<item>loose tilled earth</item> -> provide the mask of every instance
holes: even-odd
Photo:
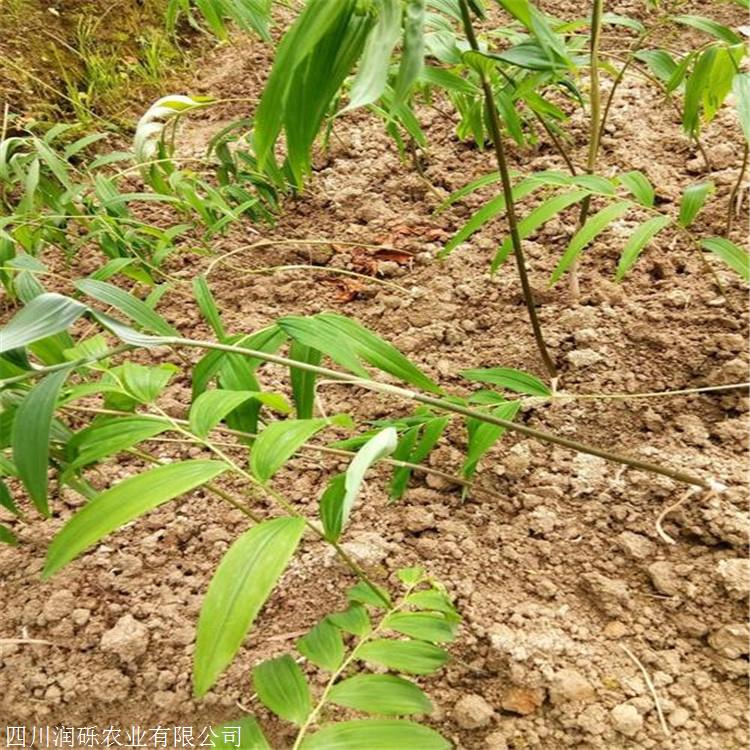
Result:
[[[378,581],[393,580],[396,568],[420,563],[447,584],[465,617],[449,668],[422,683],[437,707],[431,722],[460,748],[591,748],[729,749],[747,747],[747,630],[746,396],[741,392],[634,399],[567,399],[526,405],[523,423],[715,478],[731,486],[723,495],[697,494],[663,522],[673,546],[657,535],[655,519],[686,490],[668,480],[508,434],[484,460],[474,493],[462,502],[459,488],[434,475],[416,474],[404,503],[389,506],[376,471],[354,515],[345,546]],[[190,672],[196,619],[207,582],[227,546],[246,526],[243,516],[200,492],[158,510],[111,537],[46,584],[39,580],[46,544],[82,501],[64,489],[52,522],[31,522],[18,530],[24,545],[0,549],[0,637],[47,640],[39,645],[0,644],[0,724],[196,726],[238,718],[248,706],[273,728],[268,715],[251,700],[250,670],[257,661],[285,650],[324,613],[341,606],[349,577],[319,541],[308,538],[234,663],[203,702],[191,700]],[[451,118],[426,107],[419,114],[433,145],[423,159],[424,178],[400,158],[375,118],[359,112],[341,119],[304,197],[289,201],[276,228],[238,226],[211,244],[215,254],[237,251],[208,276],[231,331],[252,332],[284,314],[333,310],[353,317],[387,338],[449,388],[466,389],[460,369],[505,365],[542,374],[512,266],[490,278],[486,267],[504,227],[499,221],[440,263],[435,254],[486,193],[437,216],[433,210],[445,194],[493,168],[490,154],[456,141]],[[546,335],[561,369],[563,391],[574,394],[651,392],[747,381],[746,290],[724,267],[715,266],[727,293],[724,298],[694,250],[665,233],[620,286],[610,281],[629,226],[622,224],[587,251],[581,266],[581,299],[572,305],[565,283],[548,290],[545,283],[575,219],[553,222],[526,247]],[[682,135],[677,117],[648,83],[632,76],[623,85],[604,136],[600,171],[640,169],[655,183],[660,201],[674,204],[686,184],[705,176],[702,159]],[[240,40],[203,60],[184,90],[233,97],[257,96],[269,66],[269,50],[254,40]],[[705,133],[718,193],[700,220],[705,235],[721,232],[728,193],[739,172],[739,134],[728,111]],[[332,462],[306,453],[287,469],[276,485],[301,510],[313,515]],[[407,404],[329,384],[320,390],[324,409],[377,417],[406,412]],[[202,113],[183,127],[180,154],[198,153],[216,130],[246,112],[238,103]],[[185,287],[163,300],[159,311],[186,336],[210,336]],[[446,472],[458,472],[466,437],[457,423],[428,463]],[[533,170],[562,166],[555,153],[540,145],[512,153],[518,169]],[[249,274],[250,269],[311,262],[324,268],[377,273],[379,284],[320,270]],[[183,417],[189,400],[189,379],[182,375],[168,395],[167,411]],[[208,268],[211,258],[186,254],[169,269],[185,279]],[[733,6],[697,2],[694,9],[729,23],[743,23]],[[140,469],[126,460],[102,470],[96,481],[103,487]],[[264,368],[269,388],[286,388],[286,372]],[[574,120],[579,162],[584,161],[585,120]],[[578,12],[574,3],[548,2],[545,7],[567,17]],[[665,720],[663,725],[638,661],[650,676]],[[178,457],[174,444],[153,443],[157,456]],[[273,746],[286,747],[291,734],[276,726]],[[81,276],[95,269],[93,254],[73,270]],[[385,256],[363,246],[380,244],[399,249]],[[611,10],[630,13],[643,4],[620,2]],[[278,240],[266,247],[243,248],[263,237]],[[333,240],[330,244],[285,243],[309,238]]]

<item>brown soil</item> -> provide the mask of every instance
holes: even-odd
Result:
[[[377,579],[387,582],[402,565],[422,564],[449,586],[465,618],[449,669],[423,683],[438,708],[433,723],[459,747],[474,750],[585,748],[733,749],[747,747],[747,606],[746,397],[736,392],[641,399],[575,399],[526,406],[520,419],[529,425],[719,479],[732,488],[719,496],[698,493],[663,524],[676,543],[669,546],[656,534],[656,517],[685,493],[675,482],[508,435],[483,461],[475,492],[464,502],[457,488],[434,476],[416,476],[404,503],[388,506],[379,480],[370,481],[346,536],[351,550]],[[72,564],[49,583],[38,582],[46,544],[81,501],[64,490],[55,519],[18,528],[24,545],[0,549],[1,636],[47,640],[48,645],[0,645],[0,724],[201,726],[243,716],[242,703],[268,722],[268,715],[250,700],[249,671],[259,660],[291,648],[294,638],[327,611],[343,604],[342,590],[350,579],[319,542],[308,538],[233,665],[203,702],[190,699],[194,626],[206,583],[231,540],[246,526],[243,517],[201,492],[149,514]],[[448,388],[465,389],[460,369],[504,365],[542,374],[512,266],[489,278],[487,267],[504,227],[499,221],[440,263],[434,255],[486,193],[438,216],[433,212],[441,196],[493,168],[490,155],[455,141],[452,122],[426,108],[419,114],[433,145],[425,156],[424,179],[401,161],[378,121],[361,112],[342,119],[305,195],[289,202],[276,228],[237,226],[211,246],[215,254],[236,250],[262,236],[279,239],[278,245],[238,252],[209,277],[231,331],[250,332],[286,313],[307,314],[330,309],[352,316],[394,343]],[[627,226],[588,249],[581,264],[581,300],[571,304],[565,283],[547,289],[546,281],[574,223],[553,222],[526,246],[546,336],[560,366],[563,391],[573,394],[652,392],[747,381],[747,290],[725,268],[711,262],[727,291],[724,298],[694,250],[668,233],[647,252],[623,284],[611,282]],[[673,203],[704,168],[669,108],[647,83],[629,77],[617,98],[603,145],[600,171],[640,169],[650,176],[662,200]],[[189,90],[239,97],[256,96],[268,67],[268,51],[255,41],[241,41],[206,58]],[[314,261],[327,267],[360,270],[372,261],[365,249],[282,243],[290,238],[391,244],[415,256],[411,264],[378,261],[381,279],[404,289],[352,282],[323,271],[248,275],[249,269]],[[699,227],[707,234],[721,232],[727,196],[739,168],[733,115],[726,110],[705,134],[719,188]],[[275,484],[301,510],[313,515],[331,463],[297,459]],[[404,411],[404,403],[328,385],[321,391],[327,409],[376,418]],[[207,111],[184,126],[182,154],[198,151],[219,127],[244,113],[240,108]],[[168,294],[159,309],[185,336],[210,336],[195,306]],[[459,468],[466,437],[457,423],[429,463],[451,473]],[[561,166],[555,154],[542,146],[512,153],[517,167],[528,171]],[[190,399],[186,377],[171,390],[167,410],[182,417]],[[191,255],[171,269],[188,279],[211,261]],[[107,468],[99,479],[104,486],[138,469],[127,461]],[[730,5],[696,2],[703,13],[740,22]],[[669,734],[662,730],[651,690],[628,650],[650,675]],[[585,121],[575,120],[576,159],[584,161]],[[268,386],[283,387],[285,372],[265,369]],[[575,15],[574,3],[548,2],[561,15]],[[174,456],[173,446],[154,443],[156,455]],[[289,735],[278,728],[274,747],[283,748]]]

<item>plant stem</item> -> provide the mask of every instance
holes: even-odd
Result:
[[[375,637],[384,629],[384,624],[389,617],[404,607],[407,598],[418,584],[414,584],[408,588],[397,604],[392,606],[387,603],[387,610],[376,626],[368,633],[360,638],[357,644],[347,657],[333,673],[326,684],[315,706],[301,727],[296,737],[292,750],[298,750],[306,734],[316,721],[327,700],[329,693],[340,677],[357,657],[362,646]]]
[[[503,419],[482,411],[463,406],[447,398],[438,398],[400,387],[351,375],[328,368],[294,360],[278,355],[229,344],[177,337],[153,337],[154,345],[205,349],[237,354],[317,374],[344,384],[357,386],[369,390],[395,396],[434,407],[442,411],[457,414],[519,433],[543,442],[562,446],[578,452],[596,456],[634,468],[669,477],[677,481],[709,489],[716,489],[716,482],[712,479],[706,479],[677,470],[626,456]],[[0,383],[0,388],[9,383],[41,376],[52,370],[60,369],[56,364],[47,368],[41,368]],[[86,361],[89,362],[111,356],[112,350]]]
[[[167,345],[201,348],[236,353],[274,363],[315,373],[337,381],[369,390],[400,397],[507,429],[547,443],[559,445],[583,453],[596,456],[634,468],[669,477],[677,481],[710,489],[714,487],[715,482],[677,470],[615,453],[496,417],[488,413],[462,406],[448,399],[438,398],[393,385],[349,375],[338,371],[293,360],[281,356],[237,346],[190,339],[164,337],[157,340]]]
[[[556,366],[547,350],[536,308],[528,276],[521,238],[519,233],[512,188],[502,135],[499,115],[495,102],[490,81],[485,73],[481,71],[480,75],[487,113],[490,133],[493,143],[497,163],[501,178],[503,193],[505,199],[508,225],[525,304],[528,312],[538,350],[550,378],[556,381],[558,375]],[[464,30],[472,50],[480,52],[479,44],[472,23],[471,14],[467,0],[459,0]]]
[[[728,204],[727,216],[725,232],[725,237],[729,235],[732,229],[735,209],[739,193],[747,171],[750,154],[750,144],[746,141],[744,145],[743,154],[743,160],[737,180],[733,186],[729,199]]]
[[[590,67],[590,119],[588,152],[586,170],[589,175],[594,173],[599,150],[603,118],[601,112],[601,96],[599,72],[599,48],[602,28],[603,0],[593,0],[591,19],[589,69]],[[580,295],[578,273],[578,263],[577,259],[571,264],[569,282],[571,297],[575,302]],[[589,194],[582,200],[578,221],[578,229],[582,228],[585,224],[589,214],[591,199]]]

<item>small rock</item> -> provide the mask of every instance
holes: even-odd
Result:
[[[670,596],[674,596],[678,594],[680,590],[680,581],[676,574],[672,564],[664,561],[654,563],[648,567],[648,572],[651,578],[652,583],[658,592]]]
[[[90,618],[91,612],[89,609],[81,608],[77,608],[72,611],[71,618],[76,626],[82,626],[86,624]]]
[[[382,563],[388,553],[388,544],[385,539],[375,532],[362,532],[354,537],[351,541],[342,544],[343,549],[357,562],[366,566],[373,566]]]
[[[418,507],[408,507],[405,511],[403,517],[404,527],[409,531],[416,533],[436,528],[436,522],[433,514],[424,508]]]
[[[593,596],[597,605],[612,617],[617,617],[622,615],[624,611],[630,609],[632,605],[628,588],[625,582],[620,579],[611,579],[597,573],[591,573],[582,575],[582,580]]]
[[[709,635],[708,639],[709,645],[721,655],[730,659],[737,659],[749,653],[750,627],[744,623],[732,623],[723,626]]]
[[[579,349],[569,352],[566,356],[566,358],[573,368],[580,369],[592,366],[603,359],[602,355],[592,349]]]
[[[453,712],[454,717],[457,723],[461,728],[468,729],[474,729],[484,727],[490,724],[494,715],[494,710],[481,695],[474,694],[469,694],[464,696],[455,704]]]
[[[639,560],[647,559],[653,555],[655,546],[647,537],[628,531],[624,531],[616,537],[617,546],[631,558]]]
[[[731,730],[736,728],[739,724],[738,719],[730,714],[724,713],[720,713],[722,714],[717,714],[714,718],[715,723],[721,728],[727,730]]]
[[[588,702],[592,701],[595,697],[595,691],[591,684],[583,675],[576,671],[571,669],[563,669],[554,674],[550,684],[550,699],[553,704],[559,704],[567,701]]]
[[[527,715],[532,713],[541,706],[544,700],[544,691],[538,688],[509,687],[503,694],[501,701],[501,708],[505,711],[512,713],[523,715]]]
[[[531,532],[543,537],[549,535],[554,529],[557,523],[557,516],[549,507],[541,506],[535,509],[529,514],[528,525]]]
[[[618,639],[623,637],[628,634],[628,629],[626,625],[619,621],[609,621],[602,631],[604,636],[609,639]]]
[[[49,622],[59,621],[70,614],[74,610],[76,602],[75,594],[68,590],[63,589],[54,592],[45,602],[42,610],[45,618]]]
[[[673,727],[678,728],[684,726],[690,718],[690,713],[685,709],[680,706],[669,714],[668,718],[669,724]]]
[[[601,735],[604,731],[606,724],[607,712],[605,707],[598,703],[594,703],[587,706],[577,717],[577,723],[579,727],[589,734],[596,736]]]
[[[101,639],[100,646],[103,651],[117,654],[123,662],[130,662],[144,654],[148,647],[149,635],[147,628],[128,613],[118,620],[114,627],[104,633]]]
[[[508,750],[507,740],[504,734],[498,731],[492,733],[485,738],[485,744],[486,750]]]
[[[699,638],[705,636],[708,632],[708,627],[695,616],[687,614],[680,614],[675,619],[675,624],[680,634],[688,637]]]
[[[730,597],[737,600],[742,599],[750,595],[750,560],[738,558],[721,560],[718,564],[717,571],[719,576]]]
[[[610,713],[613,725],[616,731],[628,737],[633,737],[640,731],[643,726],[643,719],[637,709],[633,706],[629,704],[621,704],[614,707]]]

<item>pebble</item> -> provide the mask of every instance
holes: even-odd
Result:
[[[484,727],[490,724],[494,715],[494,710],[481,695],[473,694],[468,694],[459,699],[454,707],[453,714],[457,723],[461,728],[468,729],[474,729]]]
[[[708,642],[711,647],[721,655],[730,659],[736,659],[749,653],[750,627],[745,623],[731,623],[723,626],[711,633],[708,638]]]
[[[602,355],[592,349],[579,349],[569,352],[566,356],[566,358],[573,368],[580,369],[592,366],[603,359]]]
[[[739,558],[720,560],[717,566],[718,575],[731,598],[739,600],[744,598],[750,595],[750,560]]]
[[[504,734],[498,731],[492,733],[485,738],[485,746],[486,750],[508,750],[507,740]]]
[[[674,567],[671,563],[664,561],[652,563],[648,568],[648,572],[654,587],[659,592],[669,596],[674,596],[678,594],[680,590],[680,581],[675,572]]]
[[[643,728],[643,718],[635,707],[629,704],[619,704],[612,709],[610,713],[613,725],[616,731],[628,737],[633,737]]]
[[[345,552],[353,558],[358,563],[367,566],[372,566],[380,564],[388,556],[388,542],[375,532],[362,532],[350,541],[346,542],[341,545]]]
[[[43,608],[43,614],[48,622],[52,622],[60,620],[72,613],[75,607],[76,601],[75,595],[69,590],[63,589],[54,592],[45,602]]]
[[[510,687],[503,693],[501,701],[501,708],[505,711],[516,714],[523,715],[531,714],[541,706],[544,700],[544,691],[538,688]]]
[[[149,640],[149,634],[145,625],[138,621],[131,615],[127,614],[120,618],[113,628],[105,632],[102,636],[100,644],[102,651],[114,653],[124,662],[131,662],[146,652]]]
[[[656,546],[646,537],[629,531],[624,531],[616,537],[617,546],[630,557],[637,560],[647,559],[653,555]]]
[[[670,713],[668,717],[668,721],[671,726],[677,728],[684,726],[690,718],[690,713],[686,709],[679,707]]]
[[[436,528],[436,523],[434,515],[429,511],[421,507],[408,507],[405,511],[403,517],[404,527],[409,531],[416,533]]]
[[[592,701],[595,697],[595,691],[591,684],[580,672],[570,669],[563,669],[554,674],[550,684],[550,699],[553,704],[559,704],[567,701],[588,702]]]

